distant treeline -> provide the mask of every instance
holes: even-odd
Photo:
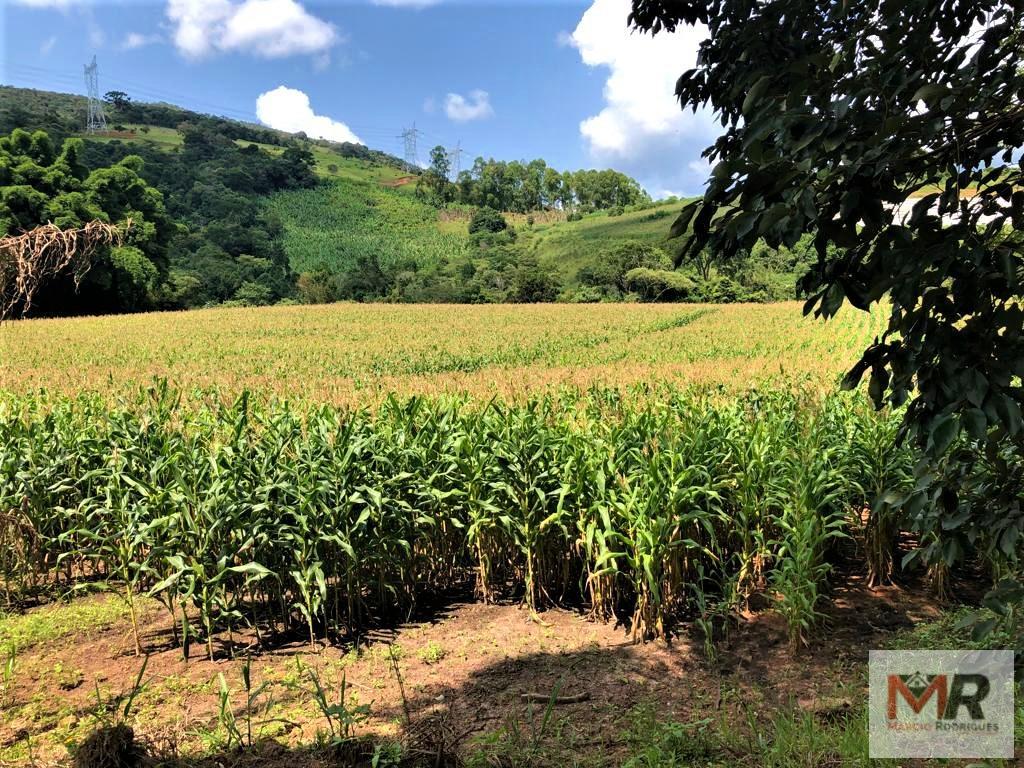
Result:
[[[560,172],[548,166],[542,158],[527,162],[513,161],[507,162],[477,157],[471,169],[460,172],[454,182],[450,181],[451,165],[447,151],[438,145],[431,153],[431,165],[420,181],[419,192],[440,205],[455,203],[518,213],[554,208],[582,213],[623,207],[650,201],[650,197],[635,180],[624,174],[611,170],[585,170]]]

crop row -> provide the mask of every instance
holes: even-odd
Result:
[[[231,403],[188,401],[166,386],[157,386],[115,406],[94,396],[0,396],[0,574],[7,601],[22,599],[36,591],[97,586],[119,593],[133,611],[138,595],[149,594],[165,604],[185,645],[202,640],[212,656],[216,633],[250,627],[258,633],[301,631],[311,640],[338,632],[358,633],[388,611],[410,611],[421,598],[473,582],[482,600],[522,599],[532,612],[554,604],[585,605],[598,619],[620,618],[638,639],[666,635],[680,619],[693,619],[710,641],[720,618],[758,593],[768,596],[788,620],[793,643],[805,642],[822,606],[824,588],[844,538],[870,528],[880,546],[865,549],[874,571],[889,568],[894,531],[879,514],[862,514],[881,490],[906,481],[912,456],[893,445],[897,418],[875,412],[858,396],[815,396],[788,391],[754,392],[724,402],[696,391],[666,388],[636,396],[603,389],[553,395],[514,404],[424,398],[390,399],[374,411],[255,402],[247,394]]]

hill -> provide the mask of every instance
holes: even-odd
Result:
[[[183,308],[223,303],[262,304],[288,300],[317,303],[342,299],[434,302],[603,301],[637,297],[649,300],[760,301],[794,298],[795,281],[808,262],[807,253],[758,253],[743,261],[713,269],[707,264],[673,270],[672,259],[679,247],[668,235],[680,201],[651,202],[630,178],[608,171],[557,172],[540,160],[508,163],[480,158],[452,184],[442,167],[423,171],[387,154],[358,145],[316,141],[248,123],[197,113],[167,104],[128,103],[108,107],[110,132],[82,136],[86,102],[84,97],[0,86],[0,135],[15,129],[46,130],[55,144],[71,138],[84,141],[83,159],[91,169],[122,161],[131,154],[142,157],[141,176],[162,193],[169,214],[180,224],[168,246],[168,263],[144,299],[133,304],[70,300],[41,304],[42,312],[59,313],[116,309]],[[483,202],[507,206],[508,228],[498,237],[470,237],[468,230],[474,212]]]

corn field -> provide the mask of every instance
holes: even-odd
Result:
[[[152,377],[171,380],[190,394],[196,387],[235,395],[246,389],[266,396],[345,406],[374,405],[386,396],[468,394],[483,402],[496,395],[505,400],[526,399],[565,384],[583,390],[595,385],[628,387],[651,382],[721,385],[732,391],[772,383],[777,386],[815,384],[830,390],[876,336],[883,333],[888,317],[884,308],[870,314],[847,308],[827,325],[801,315],[798,302],[767,305],[573,304],[464,306],[361,304],[223,309],[178,313],[169,323],[165,314],[154,314],[30,320],[0,325],[0,385],[14,392],[30,392],[41,388],[73,396],[83,391],[131,392]]]
[[[601,389],[550,394],[515,403],[448,398],[391,398],[374,410],[257,401],[246,394],[231,402],[182,394],[163,383],[113,405],[97,396],[3,395],[0,404],[0,600],[13,604],[40,593],[99,588],[121,595],[133,616],[140,596],[149,595],[166,607],[184,651],[201,646],[209,656],[243,629],[261,640],[296,632],[309,640],[357,635],[389,615],[411,612],[424,597],[471,584],[482,601],[522,600],[532,613],[558,604],[587,610],[598,620],[622,620],[637,641],[666,636],[680,623],[693,620],[711,642],[725,615],[762,593],[785,615],[794,647],[806,643],[824,605],[830,572],[842,557],[879,574],[891,565],[891,547],[862,548],[865,521],[877,489],[908,481],[912,455],[891,442],[897,415],[874,412],[860,396],[771,391],[721,399],[710,392],[661,386],[654,391]]]

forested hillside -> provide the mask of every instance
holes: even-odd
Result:
[[[795,298],[795,283],[811,261],[806,247],[777,251],[761,247],[717,267],[705,256],[676,267],[677,245],[669,231],[680,201],[653,202],[635,180],[611,170],[558,171],[541,159],[519,162],[480,158],[453,179],[444,148],[436,147],[426,170],[361,145],[315,141],[259,126],[191,112],[171,105],[136,103],[125,93],[108,94],[108,133],[79,135],[87,105],[83,97],[4,87],[0,91],[0,135],[11,135],[3,148],[0,206],[5,232],[19,231],[63,215],[70,224],[87,218],[160,220],[156,229],[138,229],[129,236],[128,250],[100,254],[79,290],[68,280],[54,284],[32,307],[36,314],[70,314],[198,307],[222,304],[262,305],[288,301],[320,303],[339,300],[420,302],[765,301]],[[148,216],[90,189],[90,173],[135,173],[154,207]],[[66,218],[81,194],[90,195],[91,207]],[[77,168],[52,165],[70,152]],[[52,183],[59,166],[61,183]]]

